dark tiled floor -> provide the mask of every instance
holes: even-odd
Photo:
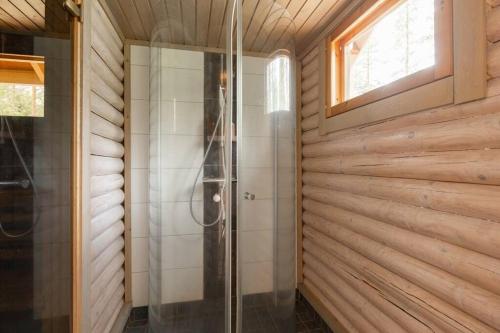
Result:
[[[326,324],[307,301],[299,294],[296,299],[295,314],[295,333],[333,333]],[[245,315],[254,317],[254,325],[246,325],[249,330],[244,330],[253,333],[264,333],[277,332],[273,323],[272,316],[267,312],[265,308],[249,308]],[[148,333],[147,316],[147,307],[142,307],[133,309],[126,327],[124,333]],[[166,329],[165,333],[177,333],[181,331],[184,333],[199,332],[195,329],[171,330]],[[178,323],[189,318],[175,318]],[[247,317],[247,320],[252,318]]]

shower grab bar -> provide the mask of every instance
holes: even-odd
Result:
[[[31,182],[27,179],[21,179],[23,180],[7,181],[0,181],[0,187],[5,186],[5,187],[16,186],[23,187],[21,188],[26,189],[29,187],[30,183]]]

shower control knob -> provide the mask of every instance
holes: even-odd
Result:
[[[255,199],[255,195],[251,193],[247,192],[245,192],[244,195],[244,199],[247,200],[253,200]]]

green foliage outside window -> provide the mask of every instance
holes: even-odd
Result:
[[[44,113],[44,85],[38,85],[17,84],[7,83],[0,83],[0,116],[15,116],[38,117],[43,117]]]

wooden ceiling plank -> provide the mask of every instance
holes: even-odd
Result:
[[[245,36],[248,30],[248,28],[253,19],[254,14],[255,16],[256,9],[260,0],[245,0],[242,7],[242,20],[243,18],[242,30],[243,36]]]
[[[221,48],[225,48],[226,44],[227,26],[227,17],[228,13],[227,13],[229,6],[229,1],[226,1],[226,4],[224,9],[223,20],[223,24],[219,33],[218,43],[218,47]],[[236,30],[235,31],[236,26],[236,22],[233,22],[233,34]]]
[[[170,25],[167,21],[168,17],[165,4],[164,5],[164,0],[148,0],[149,3],[152,10],[153,15],[155,24],[154,29],[156,36],[150,36],[149,40],[153,42],[168,42],[171,38],[172,33]],[[150,39],[154,38],[154,40]]]
[[[258,52],[262,50],[268,39],[273,32],[275,28],[280,20],[287,12],[286,8],[275,2],[271,11],[268,17],[262,26],[255,39],[253,43],[250,47],[250,50]]]
[[[181,4],[181,8],[182,18],[184,29],[183,28],[184,37],[184,41],[186,45],[196,45],[197,38],[196,33],[197,35],[197,13],[196,0],[182,0],[180,4]]]
[[[212,0],[198,0],[196,6],[196,18],[197,22],[196,41],[196,45],[201,46],[206,46],[207,44],[209,29],[209,23],[211,14],[211,10]]]
[[[146,38],[145,40],[149,40],[152,32],[155,26],[155,21],[152,9],[150,4],[149,1],[145,0],[144,3],[136,4],[136,7],[138,14],[140,20],[144,29]]]
[[[167,12],[172,32],[172,38],[169,42],[176,44],[184,45],[184,28],[180,2],[182,0],[164,0],[167,7]]]
[[[147,40],[148,38],[142,23],[134,0],[119,0],[118,4],[121,8],[122,12],[123,12],[126,19],[134,33],[137,39],[143,40]]]
[[[347,0],[323,0],[322,2],[301,27],[297,27],[296,38],[298,44],[301,44],[306,36],[312,33],[315,33],[319,30],[335,15],[337,15],[342,8],[346,1]]]
[[[2,14],[0,11],[0,30],[8,30],[6,31],[13,30],[11,31],[17,30],[7,22],[2,19]]]
[[[207,44],[208,47],[217,47],[218,45],[220,33],[221,33],[225,18],[224,15],[227,0],[212,0],[212,4],[211,11],[209,26],[209,32]]]
[[[132,29],[123,11],[119,4],[120,0],[107,0],[107,4],[109,8],[114,14],[117,21],[121,29],[126,37],[132,39],[139,39],[138,37]]]
[[[41,30],[36,26],[37,25],[33,22],[22,12],[9,1],[7,0],[0,0],[0,8],[1,8],[17,21],[21,24],[24,29],[30,31],[37,31]]]
[[[45,5],[43,1],[39,0],[26,0],[34,10],[36,10],[39,15],[43,18],[45,18]]]
[[[9,0],[9,2],[21,12],[22,12],[27,19],[33,24],[37,27],[37,30],[44,30],[45,26],[45,19],[25,0],[19,1],[21,0],[15,1]]]
[[[283,45],[293,44],[294,36],[294,26],[292,21],[290,17],[282,17],[278,22],[273,31],[262,48],[261,53],[271,53],[275,51],[280,48],[283,48]],[[292,47],[294,45],[289,45]]]
[[[259,49],[261,51],[265,48],[268,43],[268,42],[276,34],[276,30],[278,26],[284,17],[288,17],[289,15],[288,8],[289,4],[290,6],[291,0],[281,0],[275,2],[280,5],[284,10],[279,14],[281,14],[275,21],[272,25],[272,28],[269,33],[266,37]]]
[[[2,8],[0,6],[0,19],[1,19],[9,24],[9,26],[13,28],[13,30],[20,31],[25,31],[26,29],[23,25],[8,13]]]
[[[252,20],[249,24],[249,26],[243,38],[243,50],[249,50],[257,36],[262,27],[265,23],[267,19],[273,8],[273,0],[260,0],[258,5],[253,16]]]
[[[301,28],[304,23],[311,15],[321,3],[323,1],[321,0],[307,0],[304,4],[304,5],[294,18],[294,23],[297,30]],[[327,0],[322,0],[325,1],[329,1]]]

